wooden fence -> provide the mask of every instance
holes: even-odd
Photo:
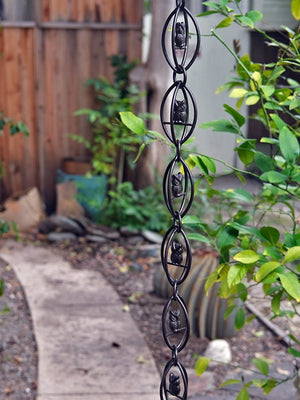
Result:
[[[3,56],[0,60],[0,110],[4,110],[5,114],[15,120],[21,120],[28,125],[30,133],[28,139],[20,134],[10,137],[7,131],[0,139],[0,159],[4,161],[6,174],[2,182],[2,199],[15,192],[36,186],[40,189],[48,211],[53,211],[55,204],[55,192],[56,172],[64,158],[84,156],[84,148],[67,137],[68,133],[80,134],[90,138],[90,127],[84,117],[74,117],[73,112],[79,108],[91,106],[93,100],[90,92],[83,84],[89,78],[103,76],[112,77],[109,56],[115,54],[125,54],[129,60],[140,59],[142,33],[141,29],[142,17],[142,0],[35,0],[34,21],[5,21],[0,36],[0,52]]]

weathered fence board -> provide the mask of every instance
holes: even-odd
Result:
[[[43,0],[42,3],[43,17],[43,21],[66,21],[89,22],[100,22],[104,23],[111,22],[140,23],[142,10],[139,0]]]
[[[113,77],[109,56],[116,54],[126,54],[129,59],[139,59],[141,55],[141,24],[142,2],[134,0],[43,0],[40,8],[42,15],[37,15],[36,20],[41,22],[25,28],[21,21],[19,28],[16,23],[4,22],[0,37],[0,50],[3,56],[0,60],[0,110],[4,110],[5,114],[15,120],[21,120],[27,124],[30,134],[27,138],[20,134],[10,137],[6,131],[4,136],[0,138],[0,157],[4,161],[6,176],[0,183],[0,198],[33,186],[39,186],[49,212],[55,208],[55,191],[56,171],[61,165],[63,158],[74,157],[83,157],[87,154],[85,148],[67,137],[68,133],[80,134],[87,138],[91,136],[90,127],[85,117],[76,117],[72,114],[79,108],[92,106],[93,101],[90,88],[83,85],[87,79],[102,76]]]

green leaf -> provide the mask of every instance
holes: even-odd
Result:
[[[221,231],[217,238],[219,247],[221,248],[225,247],[230,246],[235,242],[238,235],[238,231],[235,229],[229,226],[225,226]]]
[[[220,119],[220,120],[211,121],[200,125],[200,128],[207,129],[211,128],[214,130],[212,131],[221,132],[228,132],[238,134],[239,132],[239,130],[237,126],[230,121],[224,119]]]
[[[299,351],[295,349],[290,347],[287,351],[295,357],[299,358],[300,356],[300,351]]]
[[[300,99],[296,97],[294,97],[291,101],[289,106],[289,110],[293,110],[300,107]]]
[[[241,330],[245,323],[245,314],[244,309],[240,308],[239,308],[236,313],[235,318],[235,326],[237,330]]]
[[[220,5],[217,3],[210,1],[206,1],[202,3],[204,4],[204,5],[208,7],[213,8],[215,10],[219,11],[220,9]]]
[[[228,272],[227,278],[228,286],[231,287],[236,285],[241,282],[244,278],[247,272],[247,267],[244,265],[239,264],[235,264],[231,266]]]
[[[290,273],[282,274],[278,274],[278,276],[280,280],[283,287],[288,294],[297,301],[300,302],[300,284],[297,277],[293,272],[288,272]]]
[[[0,296],[3,296],[5,289],[5,285],[3,279],[0,279]]]
[[[299,20],[300,18],[300,0],[292,0],[291,7],[293,17],[297,20]]]
[[[143,151],[146,146],[146,143],[142,143],[140,147],[139,148],[138,152],[133,162],[134,164],[137,163],[137,162],[139,159]]]
[[[280,130],[284,127],[287,127],[286,123],[276,114],[270,114],[270,116],[275,123],[278,129]]]
[[[215,28],[216,29],[224,28],[229,26],[232,25],[233,21],[234,21],[234,17],[233,16],[231,17],[227,17],[220,22]]]
[[[278,383],[275,379],[270,379],[266,382],[268,383],[264,386],[263,394],[265,395],[269,393],[275,388]]]
[[[243,387],[242,390],[241,390],[236,398],[236,400],[249,400],[249,395],[248,391],[246,387]]]
[[[162,141],[165,142],[166,142],[166,140],[164,136],[164,134],[163,136],[160,132],[152,131],[146,131],[146,134],[152,136],[152,137]]]
[[[271,170],[275,169],[275,165],[273,159],[270,157],[261,152],[257,151],[256,151],[254,155],[254,161],[258,168],[263,172],[267,172]]]
[[[201,376],[206,370],[209,364],[210,360],[210,358],[206,357],[201,357],[197,359],[195,366],[195,371],[197,376]]]
[[[133,132],[138,135],[145,135],[146,133],[146,129],[145,124],[143,120],[132,113],[133,112],[127,111],[129,112],[121,112],[119,113],[122,123],[129,129]]]
[[[260,21],[262,19],[263,15],[262,13],[256,10],[252,10],[248,12],[245,15],[253,21],[253,23]]]
[[[200,170],[201,171],[206,175],[208,175],[208,170],[206,166],[203,162],[201,156],[194,156],[194,160],[196,165]]]
[[[229,97],[234,98],[241,98],[245,96],[248,92],[249,91],[243,88],[235,88],[230,92]]]
[[[246,16],[238,16],[237,18],[242,24],[251,27],[249,28],[254,28],[254,24],[251,18],[250,18]]]
[[[238,253],[233,257],[234,259],[235,260],[244,264],[251,264],[257,262],[259,259],[260,258],[258,254],[252,250],[245,250]]]
[[[280,173],[276,171],[269,171],[267,172],[262,174],[260,177],[261,180],[276,184],[277,182],[278,184],[283,183],[287,180],[287,176]]]
[[[269,367],[268,363],[264,360],[259,358],[255,358],[251,360],[256,367],[263,375],[268,376],[269,371]]]
[[[270,97],[271,96],[272,96],[275,91],[275,87],[272,85],[261,85],[261,88],[266,98]]]
[[[191,233],[187,235],[188,239],[193,240],[194,240],[210,244],[210,240],[208,238],[201,234],[197,233]]]
[[[226,197],[234,199],[238,201],[240,201],[250,203],[253,201],[253,197],[251,193],[246,190],[242,188],[238,188],[234,189],[228,189],[222,193],[226,195]]]
[[[220,389],[224,387],[225,386],[236,384],[240,384],[241,382],[240,380],[236,379],[229,379],[227,380],[221,384],[220,384],[218,388]]]
[[[237,286],[238,292],[238,294],[237,292],[239,298],[244,302],[247,300],[248,294],[247,286],[244,283],[240,282]]]
[[[255,153],[254,152],[253,146],[250,143],[246,142],[244,143],[243,143],[237,148],[234,149],[238,152],[238,155],[243,164],[248,165],[253,161]]]
[[[214,174],[216,173],[216,166],[214,160],[211,158],[210,157],[201,155],[202,156],[200,156],[203,163],[207,168],[210,171]]]
[[[260,240],[264,240],[264,237],[263,237],[258,229],[254,227],[251,227],[243,225],[237,222],[234,222],[227,225],[230,226],[236,229],[242,234],[249,234],[254,236],[260,239]]]
[[[214,270],[208,277],[205,283],[205,290],[206,294],[207,294],[210,288],[215,284],[218,279],[219,275],[218,270]]]
[[[183,219],[183,224],[195,226],[202,226],[203,222],[198,216],[192,215],[186,215]]]
[[[250,96],[246,98],[245,104],[249,106],[251,105],[255,105],[260,99],[258,95],[250,95]]]
[[[228,307],[224,314],[224,319],[225,319],[233,312],[236,307],[236,305],[232,305]]]
[[[261,388],[265,385],[267,384],[268,380],[266,379],[255,379],[257,378],[253,379],[252,380],[253,385],[254,385],[259,388]]]
[[[298,259],[300,259],[300,246],[296,246],[289,248],[286,253],[284,258],[283,263],[287,263],[292,262]]]
[[[271,75],[269,79],[269,81],[271,81],[275,80],[281,75],[285,72],[285,68],[282,66],[276,66],[272,71]]]
[[[273,144],[277,145],[279,143],[278,139],[272,138],[264,137],[262,138],[261,138],[260,142],[263,143]]]
[[[267,227],[262,227],[260,230],[260,231],[265,238],[273,245],[274,245],[278,242],[280,237],[280,233],[276,228],[269,226]]]
[[[271,308],[274,315],[279,315],[280,313],[280,309],[281,299],[283,292],[284,291],[278,291],[280,292],[276,293],[272,299],[271,304]]]
[[[255,280],[256,282],[260,282],[268,275],[273,271],[277,269],[281,264],[279,262],[275,261],[271,261],[262,265],[257,272],[255,276]]]
[[[234,174],[240,181],[243,185],[246,184],[246,180],[244,176],[238,172],[235,171]]]
[[[223,106],[226,112],[232,116],[239,127],[241,127],[245,124],[246,120],[244,116],[242,115],[236,110],[230,106],[226,104],[223,105]]]
[[[295,162],[300,153],[300,148],[299,143],[295,135],[285,126],[280,130],[279,140],[279,144],[281,152],[283,156],[287,161],[291,162]]]

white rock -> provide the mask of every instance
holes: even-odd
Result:
[[[210,342],[206,350],[204,355],[214,361],[225,363],[230,363],[232,359],[232,354],[231,349],[229,343],[225,340],[221,339],[217,339]]]

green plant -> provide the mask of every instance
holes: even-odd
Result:
[[[120,123],[119,111],[131,111],[135,103],[137,103],[141,96],[136,86],[129,83],[129,73],[135,67],[136,63],[132,62],[128,63],[125,57],[115,56],[111,56],[111,64],[114,69],[114,81],[111,83],[104,77],[97,79],[89,79],[85,85],[92,87],[94,93],[96,105],[96,109],[81,109],[75,112],[75,116],[86,115],[92,127],[92,139],[88,140],[79,135],[70,135],[70,137],[82,144],[90,151],[92,157],[91,161],[93,174],[107,174],[110,178],[110,184],[114,181],[121,183],[123,179],[124,166],[125,160],[130,163],[132,152],[136,150],[136,145],[141,143],[141,138],[133,135],[130,130]]]
[[[235,73],[232,79],[218,90],[229,90],[229,97],[237,99],[236,107],[223,104],[229,118],[203,123],[200,128],[236,135],[236,151],[240,160],[246,167],[242,170],[223,163],[244,184],[246,174],[260,181],[262,185],[260,192],[254,195],[244,188],[225,190],[217,190],[212,186],[216,175],[216,161],[222,162],[204,154],[193,152],[187,157],[186,162],[192,170],[200,172],[199,178],[194,185],[198,186],[204,179],[211,185],[206,191],[206,196],[214,206],[214,211],[209,221],[196,215],[186,216],[183,220],[184,225],[190,228],[189,238],[211,247],[220,254],[220,265],[206,280],[206,291],[216,282],[220,282],[219,296],[232,299],[226,315],[233,311],[235,306],[233,300],[237,295],[244,303],[247,299],[249,290],[252,286],[261,285],[273,313],[273,318],[284,316],[292,317],[300,314],[297,306],[300,301],[300,229],[295,204],[300,198],[300,148],[299,141],[300,85],[297,79],[300,69],[300,31],[284,27],[286,40],[278,41],[254,25],[263,17],[260,12],[253,10],[243,15],[240,5],[241,0],[204,1],[210,9],[199,16],[217,14],[224,17],[211,32],[211,36],[219,41],[233,57],[236,63]],[[277,60],[268,64],[261,64],[254,61],[246,54],[241,56],[236,40],[233,47],[226,43],[218,32],[224,28],[230,27],[234,23],[249,29],[254,29],[271,46],[275,46],[278,50]],[[270,376],[267,363],[257,359],[254,363],[263,378],[241,383],[242,387],[238,396],[238,400],[249,399],[248,388],[252,385],[258,386],[266,394],[283,381]],[[240,109],[243,102],[249,105],[257,104],[258,109],[251,117],[263,124],[266,132],[259,144],[256,139],[248,139],[246,132],[246,117],[241,114]],[[142,121],[129,113],[123,116],[122,121],[139,135],[146,129]],[[241,329],[246,322],[244,307],[240,306],[236,314],[236,328]],[[300,357],[299,338],[289,335],[294,344],[287,350],[296,357]],[[197,373],[202,373],[207,367],[207,360],[199,358]],[[299,0],[292,2],[294,14],[299,16]],[[155,139],[150,131],[143,135],[150,141]],[[282,309],[282,303],[287,299],[290,309]],[[290,73],[294,74],[292,79]]]
[[[147,187],[144,189],[136,190],[135,191],[131,182],[123,182],[117,186],[115,190],[109,191],[109,198],[104,206],[104,213],[101,222],[115,228],[120,228],[125,226],[132,230],[138,229],[142,231],[149,230],[160,232],[164,232],[168,226],[168,215],[166,210],[163,206],[163,199],[161,191],[154,187]]]

